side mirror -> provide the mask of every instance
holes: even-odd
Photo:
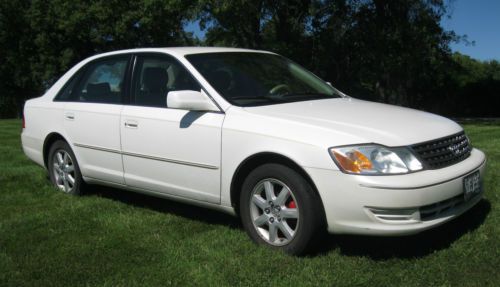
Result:
[[[172,91],[168,93],[166,99],[167,107],[171,108],[188,110],[195,111],[219,111],[218,107],[212,102],[204,92],[189,90],[182,90],[180,91]]]

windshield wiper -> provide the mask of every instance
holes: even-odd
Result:
[[[231,97],[230,100],[232,101],[247,100],[251,100],[261,102],[265,102],[269,103],[271,102],[275,102],[279,101],[275,98],[273,98],[266,96],[253,97],[251,96],[239,96],[237,97]]]
[[[333,95],[328,94],[324,93],[312,92],[301,92],[299,93],[288,93],[281,96],[284,97],[299,97],[303,96],[319,98],[324,98],[322,97],[329,98],[333,96]]]
[[[269,96],[269,97],[279,101],[298,98],[311,99],[320,99],[333,98],[336,96],[323,93],[313,92],[301,92],[299,93],[288,93],[279,95]]]
[[[233,101],[236,100],[236,101],[241,100],[253,100],[257,102],[266,103],[283,103],[307,100],[326,99],[335,97],[335,95],[331,95],[323,93],[313,92],[303,92],[299,93],[290,93],[279,95],[271,95],[255,97],[249,96],[241,96],[229,98]]]

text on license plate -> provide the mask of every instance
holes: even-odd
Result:
[[[464,191],[464,196],[465,200],[469,200],[471,198],[475,195],[480,193],[481,187],[480,175],[479,171],[477,171],[473,173],[465,177],[464,177],[463,181]]]

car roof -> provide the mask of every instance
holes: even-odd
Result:
[[[178,56],[183,56],[191,54],[211,53],[226,52],[247,52],[268,53],[272,54],[272,52],[260,50],[244,49],[240,48],[220,47],[164,47],[162,48],[142,48],[132,49],[120,50],[99,54],[93,56],[88,60],[106,56],[117,55],[127,53],[155,52],[172,54]]]

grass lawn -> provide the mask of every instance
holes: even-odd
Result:
[[[407,286],[500,286],[500,125],[479,125],[469,124],[465,127],[474,145],[487,153],[488,162],[484,199],[474,208],[459,218],[439,228],[412,237],[385,238],[350,236],[327,236],[315,255],[300,258],[289,256],[254,245],[243,231],[237,218],[216,212],[169,201],[109,188],[93,187],[91,193],[82,197],[68,196],[50,186],[45,170],[26,159],[20,147],[20,120],[1,120],[0,125],[0,286],[158,286],[163,285],[216,286],[253,285],[258,286],[361,285],[384,286],[392,285]]]

